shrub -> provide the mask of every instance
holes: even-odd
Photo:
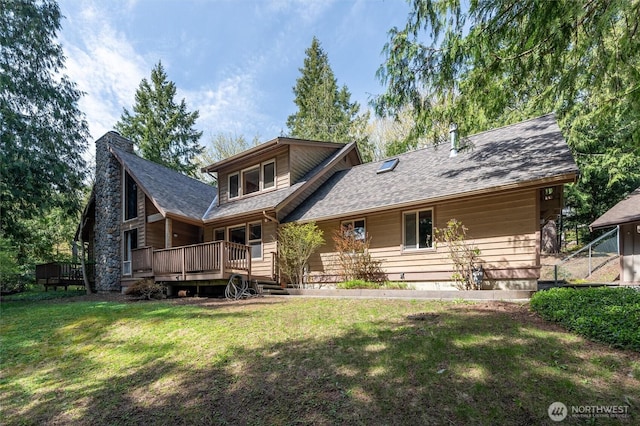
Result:
[[[630,288],[591,288],[585,289],[556,288],[535,293],[531,300],[531,308],[547,320],[557,322],[574,332],[590,339],[609,344],[615,347],[632,349],[640,352],[640,292]]]
[[[20,268],[17,261],[13,247],[8,239],[0,237],[0,293],[5,294],[9,294],[23,291],[25,287],[25,282],[20,273]]]
[[[304,224],[298,223],[289,223],[280,227],[278,231],[278,253],[277,262],[280,269],[284,275],[286,275],[294,286],[298,286],[303,284],[305,271],[308,260],[318,247],[324,244],[323,232],[317,226],[314,222]]]
[[[455,219],[450,219],[447,223],[447,228],[435,229],[435,234],[437,242],[442,242],[446,244],[448,248],[450,257],[454,266],[454,272],[452,275],[457,287],[461,290],[479,290],[481,285],[474,280],[474,272],[478,269],[476,264],[479,260],[480,250],[467,242],[467,234],[468,228],[464,226],[461,222]]]
[[[378,289],[381,287],[380,283],[376,283],[358,279],[350,280],[349,281],[341,282],[336,285],[336,288],[341,289]]]
[[[387,280],[387,276],[381,266],[381,261],[373,259],[369,251],[371,239],[367,233],[364,237],[360,239],[350,224],[334,231],[333,239],[337,255],[337,260],[341,269],[342,275],[345,281],[365,281],[375,283],[379,286]]]
[[[160,299],[164,298],[164,286],[156,283],[150,279],[144,279],[136,282],[127,288],[125,294],[130,296],[137,297],[141,299],[149,300],[154,299]]]

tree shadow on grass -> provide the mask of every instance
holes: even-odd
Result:
[[[26,423],[107,425],[122,424],[508,424],[552,424],[546,410],[553,401],[560,401],[568,405],[632,405],[627,423],[637,422],[640,415],[640,381],[627,371],[632,362],[640,362],[639,354],[612,350],[568,334],[555,327],[540,328],[540,320],[523,321],[507,312],[479,308],[475,305],[456,307],[449,305],[406,317],[406,310],[385,321],[374,319],[355,321],[348,327],[336,327],[334,334],[304,338],[286,338],[260,345],[237,345],[220,355],[205,357],[202,352],[194,352],[196,367],[175,362],[174,357],[180,350],[194,350],[163,343],[144,345],[122,340],[122,351],[137,358],[130,368],[83,388],[80,381],[75,389],[67,380],[61,391],[43,398],[24,412],[21,420]],[[77,362],[89,365],[81,374],[90,374],[93,361],[76,352]],[[61,360],[56,365],[61,370],[77,368],[72,360]],[[612,359],[619,360],[614,368],[602,368],[602,363]],[[228,319],[237,322],[244,314],[235,311]],[[188,320],[194,312],[174,313]],[[570,424],[578,420],[569,418],[564,422]]]

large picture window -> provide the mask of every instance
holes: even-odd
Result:
[[[403,243],[404,250],[416,249],[431,248],[433,247],[433,210],[420,210],[422,211],[407,212],[403,213],[403,230],[404,234]]]
[[[129,174],[125,172],[124,199],[124,219],[129,220],[133,219],[137,217],[137,185],[133,178]]]
[[[243,195],[251,194],[260,190],[260,167],[255,168],[243,171],[242,175],[243,185]]]

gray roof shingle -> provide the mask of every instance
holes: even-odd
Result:
[[[111,147],[112,151],[146,193],[164,213],[183,217],[188,219],[200,221],[218,192],[216,188],[163,166],[117,148]]]
[[[631,222],[640,221],[640,189],[639,187],[593,222],[590,226],[591,229],[595,229],[614,226]]]
[[[578,169],[552,113],[544,116],[470,136],[464,140],[465,147],[454,157],[449,158],[449,146],[430,147],[399,155],[399,162],[393,171],[379,174],[375,173],[384,161],[363,164],[337,173],[286,218],[285,222],[300,220],[305,221],[341,216],[391,207],[463,195],[485,190],[493,190],[518,184],[556,177],[571,177],[578,173]]]
[[[313,177],[322,172],[328,164],[347,153],[354,147],[353,143],[342,145],[342,147],[319,164],[310,171],[298,182],[292,186],[272,191],[266,192],[243,198],[217,206],[217,200],[213,202],[203,218],[205,222],[227,218],[238,215],[272,209],[285,200],[308,182]]]

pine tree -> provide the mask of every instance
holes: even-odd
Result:
[[[196,176],[198,165],[195,159],[204,149],[198,144],[203,132],[194,130],[195,122],[199,116],[199,111],[188,112],[184,98],[179,104],[175,104],[176,86],[168,78],[160,61],[151,72],[151,82],[143,78],[136,92],[132,114],[125,107],[120,120],[115,126],[116,130],[126,137],[132,140],[142,157],[191,176]]]
[[[10,238],[19,245],[29,233],[24,220],[43,215],[52,208],[61,207],[68,213],[79,210],[81,191],[86,171],[86,165],[82,155],[87,148],[88,129],[84,116],[78,108],[78,102],[82,94],[64,73],[64,58],[62,48],[56,41],[61,25],[61,13],[57,4],[50,0],[0,0],[0,235]]]
[[[411,0],[412,10],[404,28],[392,28],[385,48],[386,60],[378,71],[378,76],[387,86],[386,92],[375,100],[376,113],[383,115],[394,115],[403,110],[411,111],[416,125],[408,139],[428,138],[433,144],[445,140],[449,123],[456,122],[461,134],[470,134],[554,111],[581,170],[580,181],[569,192],[568,202],[577,212],[576,219],[582,224],[589,223],[640,184],[640,32],[638,28],[640,0],[616,0],[604,2],[584,0],[558,0],[550,2],[535,0],[477,0],[462,8],[459,2],[439,0]]]
[[[356,102],[350,102],[351,94],[345,85],[338,89],[337,81],[330,66],[327,54],[322,48],[318,39],[314,37],[310,47],[305,51],[306,55],[303,67],[298,70],[302,73],[292,90],[295,96],[294,103],[298,106],[298,111],[287,118],[287,125],[290,136],[295,138],[340,142],[347,142],[356,141],[365,160],[371,160],[372,150],[369,145],[365,130],[368,120],[368,113],[359,116],[360,105]]]

